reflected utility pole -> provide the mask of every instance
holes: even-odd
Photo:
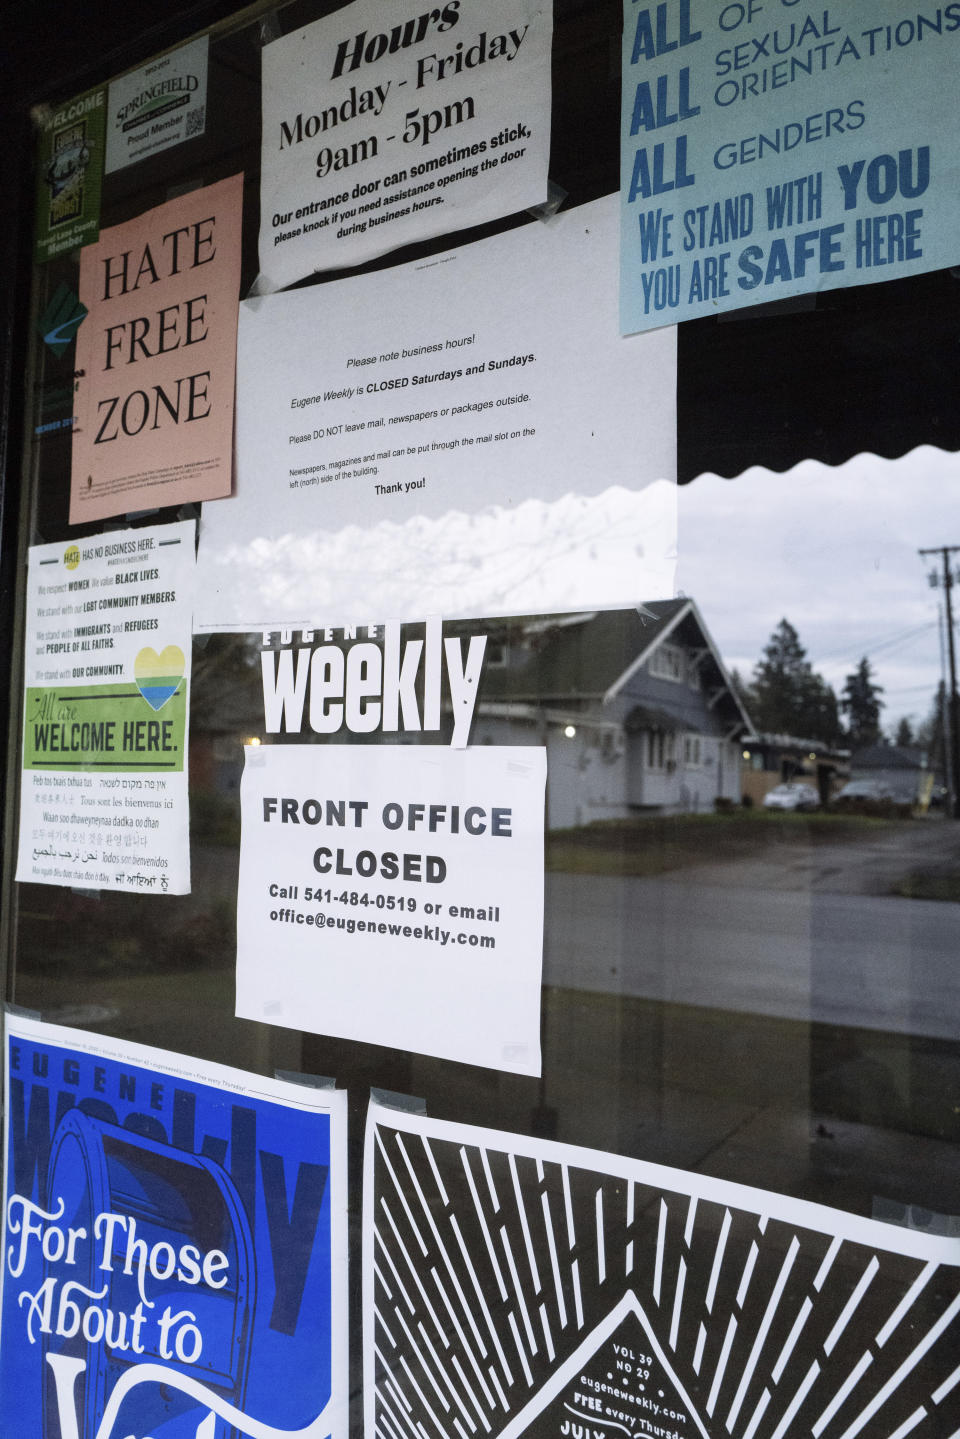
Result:
[[[960,819],[960,733],[958,729],[958,704],[955,647],[952,604],[952,589],[958,577],[950,568],[950,556],[960,551],[960,546],[942,546],[918,550],[921,556],[938,555],[942,560],[942,579],[935,568],[930,573],[930,582],[933,587],[942,587],[944,591],[948,648],[949,680],[947,699],[947,709],[949,720],[949,731],[947,748],[948,760],[949,812],[954,819]]]

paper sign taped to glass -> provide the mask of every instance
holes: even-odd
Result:
[[[79,296],[88,313],[77,334],[77,370],[71,471],[70,524],[230,494],[231,487],[237,302],[240,276],[243,176],[237,175],[174,199],[126,223],[108,229],[81,253]]]
[[[609,1439],[622,1434],[655,1439],[880,1439],[942,1439],[960,1428],[960,1243],[727,1181],[569,1145],[431,1119],[371,1104],[365,1146],[363,1245],[365,1435],[473,1434],[478,1421],[488,1439]]]
[[[9,1015],[7,1022],[5,1188],[0,1345],[0,1426],[4,1434],[53,1439],[302,1439],[345,1439],[347,1429],[346,1347],[346,1095],[277,1081],[153,1049]]]
[[[205,132],[209,35],[204,35],[110,82],[109,93],[105,171],[109,174],[149,156],[154,156],[187,140],[201,136]]]
[[[546,755],[543,747],[497,746],[458,749],[442,746],[280,744],[246,746],[241,792],[242,829],[237,912],[237,1016],[529,1075],[540,1074],[540,996],[543,930],[543,832]],[[371,676],[377,646],[362,644],[350,650],[350,669]],[[370,698],[360,706],[380,709]]]
[[[379,0],[358,0],[270,43],[263,51],[260,261],[262,288],[277,289],[316,272],[356,265],[405,245],[497,219],[547,201],[550,144],[552,0],[453,0],[418,14],[387,10]]]
[[[826,8],[775,0],[663,0],[655,5],[624,1],[621,155],[622,239],[621,316],[625,333],[815,292],[896,279],[954,265],[960,258],[958,227],[960,93],[956,81],[960,44],[960,8],[955,4],[906,7],[897,0],[836,0]]]
[[[196,630],[308,627],[320,615],[333,625],[439,615],[451,618],[536,613],[624,605],[673,594],[676,539],[675,332],[620,340],[617,323],[617,202],[608,198],[416,264],[242,303],[238,340],[237,491],[229,502],[205,505],[201,527]]]
[[[115,531],[79,541],[32,546],[28,556],[22,773],[17,877],[18,881],[153,894],[184,894],[190,891],[188,760],[191,619],[196,521]]]

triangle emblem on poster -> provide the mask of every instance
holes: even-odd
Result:
[[[689,1438],[712,1439],[658,1339],[635,1293],[629,1290],[499,1435],[499,1439],[642,1439],[646,1436],[669,1436],[678,1431]]]

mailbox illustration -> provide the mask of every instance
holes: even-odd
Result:
[[[45,1265],[44,1275],[56,1276],[59,1285],[54,1332],[44,1334],[44,1439],[63,1439],[66,1384],[57,1382],[58,1369],[71,1375],[77,1439],[97,1439],[111,1394],[119,1382],[124,1395],[112,1429],[119,1435],[149,1436],[153,1439],[194,1439],[202,1423],[204,1439],[238,1439],[240,1432],[223,1417],[213,1415],[196,1391],[198,1384],[241,1412],[244,1406],[256,1296],[253,1238],[247,1213],[230,1175],[219,1163],[96,1119],[74,1107],[63,1116],[52,1138],[47,1190],[51,1209],[64,1205],[57,1223],[72,1245],[66,1272],[63,1262]],[[133,1366],[142,1366],[150,1382],[140,1382]],[[164,1384],[156,1366],[162,1366],[170,1381]]]

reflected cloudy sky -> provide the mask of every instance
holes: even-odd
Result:
[[[680,489],[678,586],[695,598],[727,663],[749,676],[773,628],[785,615],[798,630],[812,663],[838,689],[864,653],[869,657],[886,702],[882,723],[888,728],[904,715],[918,721],[927,715],[941,670],[936,608],[943,592],[929,588],[926,576],[932,562],[919,559],[917,549],[960,542],[960,457],[925,446],[895,461],[861,454],[837,469],[806,460],[784,475],[754,467],[733,481],[709,474]]]
[[[388,619],[417,620],[433,614],[449,618],[550,613],[554,611],[629,606],[643,600],[669,597],[674,591],[677,491],[672,483],[657,481],[638,492],[614,486],[598,496],[568,495],[552,502],[530,499],[508,509],[490,507],[475,513],[452,511],[436,518],[419,515],[404,522],[258,537],[243,544],[201,531],[201,559],[196,630],[246,630],[325,625],[381,623]]]
[[[410,620],[436,613],[450,618],[522,614],[630,605],[673,594],[675,585],[694,598],[726,662],[749,676],[771,632],[784,615],[795,625],[814,665],[838,689],[864,653],[885,691],[884,725],[891,728],[903,714],[918,722],[927,715],[941,670],[937,614],[942,591],[930,589],[918,548],[960,542],[960,458],[925,446],[895,461],[862,454],[836,469],[808,460],[782,475],[755,467],[733,481],[709,474],[678,490],[662,480],[637,493],[616,486],[593,498],[569,495],[551,503],[531,499],[511,509],[416,518],[406,523],[260,539],[207,552],[204,611],[217,619],[196,628],[229,629]]]

